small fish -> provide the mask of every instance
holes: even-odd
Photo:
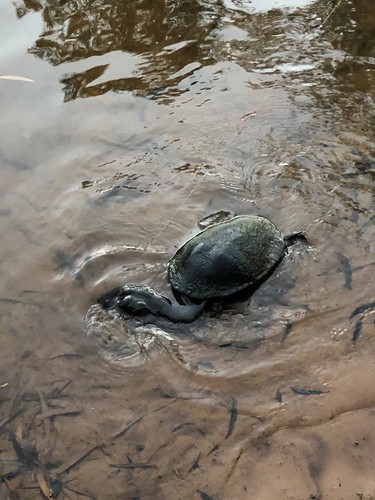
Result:
[[[282,403],[282,395],[280,389],[278,388],[275,395],[275,398],[277,402]]]
[[[359,218],[359,214],[358,210],[355,210],[353,209],[350,217],[349,218],[350,221],[357,223]]]
[[[352,337],[352,341],[354,342],[358,339],[362,329],[362,319],[358,319],[356,323],[353,332]]]
[[[328,393],[330,391],[326,391],[317,389],[313,389],[301,388],[290,386],[291,390],[297,394],[306,396],[313,395],[319,395],[324,393]]]
[[[293,327],[293,322],[288,319],[286,322],[284,332],[282,337],[281,342],[284,342],[287,338],[291,332]]]
[[[345,255],[340,252],[335,252],[338,260],[340,264],[342,271],[344,275],[344,287],[350,290],[352,289],[352,268],[349,260]]]
[[[230,417],[228,429],[225,439],[229,438],[233,432],[235,424],[237,420],[237,413],[238,415],[237,407],[237,403],[236,399],[232,396],[232,403],[230,411]]]
[[[351,314],[349,318],[350,320],[359,314],[360,314],[370,309],[375,309],[375,302],[371,302],[362,305],[356,308]]]
[[[43,307],[39,305],[32,302],[23,300],[15,299],[10,298],[0,297],[0,303],[9,304],[23,304],[32,305],[40,308]]]
[[[215,451],[219,450],[220,446],[221,445],[218,444],[214,445],[212,449],[209,451],[207,455],[211,455],[210,454],[215,452]]]
[[[74,359],[77,358],[82,358],[82,356],[81,354],[73,353],[62,353],[49,358],[49,360],[55,360],[59,358],[64,358],[68,360]]]
[[[201,454],[200,452],[197,457],[194,461],[189,469],[188,473],[189,473],[198,468],[199,468],[199,461]]]
[[[12,213],[10,209],[6,208],[7,209],[1,209],[0,212],[0,217],[7,217]]]
[[[0,303],[15,304],[23,304],[27,302],[21,300],[8,298],[0,297]]]
[[[199,490],[195,490],[200,494],[201,498],[201,500],[213,500],[211,499],[213,498],[204,492]]]

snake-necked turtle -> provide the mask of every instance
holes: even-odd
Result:
[[[98,302],[105,306],[114,304],[115,308],[134,315],[150,314],[165,317],[175,322],[191,322],[202,313],[208,300],[229,297],[243,290],[255,288],[261,284],[284,257],[287,246],[302,234],[298,232],[284,236],[269,219],[259,216],[242,215],[211,225],[190,239],[177,251],[168,263],[168,280],[174,293],[180,298],[182,303],[172,301],[147,286],[126,286],[114,290],[109,299],[109,295],[101,297]]]

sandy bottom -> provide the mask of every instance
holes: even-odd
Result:
[[[176,390],[176,382],[160,375],[162,366],[167,367],[171,359],[170,354],[160,352],[138,367],[106,363],[89,344],[81,342],[77,350],[77,339],[70,335],[71,321],[60,321],[57,310],[53,327],[60,337],[59,346],[44,343],[35,335],[33,347],[17,335],[5,337],[2,342],[2,355],[0,399],[1,498],[52,498],[143,499],[150,498],[245,499],[375,499],[375,448],[373,364],[362,352],[371,330],[366,328],[362,346],[338,362],[326,393],[306,395],[293,393],[286,380],[276,387],[273,380],[256,381],[256,376],[224,383],[198,373],[185,375],[190,379],[189,390],[183,389],[180,375],[180,389]],[[30,311],[26,318],[23,306],[13,304],[9,309],[14,324],[37,318],[41,311]],[[362,380],[369,379],[367,387],[355,387],[354,373]],[[323,379],[331,368],[321,368]],[[177,377],[180,368],[174,359]],[[193,390],[197,380],[201,386]]]

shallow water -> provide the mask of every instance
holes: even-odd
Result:
[[[36,1],[0,6],[1,87],[0,164],[2,173],[0,217],[1,243],[0,460],[0,497],[36,498],[43,478],[52,481],[55,496],[78,498],[81,491],[93,498],[333,499],[374,498],[375,490],[373,457],[375,293],[374,287],[375,257],[375,113],[375,17],[371,0],[343,1],[334,6],[327,1],[121,2]],[[146,284],[170,296],[165,265],[178,247],[198,230],[198,221],[219,210],[268,216],[284,233],[303,229],[310,245],[294,245],[269,280],[248,300],[206,314],[190,325],[150,324],[110,316],[95,305],[97,297],[120,284]],[[26,450],[30,442],[35,444],[39,457],[20,470],[10,432]]]

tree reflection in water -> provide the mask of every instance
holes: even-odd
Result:
[[[135,0],[126,2],[122,0],[20,0],[16,7],[17,16],[21,17],[32,11],[40,11],[44,21],[44,30],[29,51],[54,65],[66,65],[66,72],[62,80],[65,101],[103,94],[109,91],[127,91],[168,102],[170,98],[183,92],[177,85],[202,65],[210,64],[225,59],[237,62],[247,71],[252,71],[262,61],[269,61],[275,48],[273,37],[281,36],[285,46],[278,51],[290,52],[292,43],[298,51],[301,47],[300,41],[291,39],[286,20],[291,12],[289,23],[296,15],[302,27],[308,17],[302,8],[283,12],[276,9],[267,12],[251,15],[241,12],[241,0],[236,1],[236,11],[228,11],[221,0]],[[341,56],[331,58],[328,52],[319,54],[304,46],[304,55],[319,59],[319,64],[324,63],[324,73],[315,75],[315,79],[335,78],[336,82],[344,92],[353,88],[367,92],[374,90],[372,59],[375,54],[375,13],[372,0],[345,1],[337,4],[335,9],[330,0],[319,0],[305,10],[316,13],[323,22],[321,34]],[[221,44],[219,28],[228,24],[228,19],[243,30],[244,36],[249,38],[241,43],[231,40]],[[301,37],[308,37],[314,28],[315,20],[312,27],[301,28]],[[322,48],[318,40],[320,53]]]
[[[80,61],[97,56],[88,69],[69,72],[61,81],[64,85],[65,101],[102,94],[111,91],[131,91],[152,97],[162,93],[168,79],[168,86],[173,82],[173,74],[187,68],[183,75],[189,72],[189,64],[193,70],[200,66],[200,61],[209,59],[210,45],[206,38],[217,22],[218,12],[216,7],[193,0],[178,1],[164,0],[140,0],[128,2],[121,0],[96,0],[92,1],[78,0],[24,0],[16,6],[17,17],[21,17],[32,11],[40,11],[44,21],[44,30],[29,52],[55,65]],[[131,75],[110,80],[106,75],[113,57],[108,61],[107,55],[117,51],[117,55],[114,60],[125,67],[123,73],[130,72],[125,66],[133,58]],[[132,57],[123,59],[120,54],[125,52]],[[101,83],[93,83],[100,78]]]

